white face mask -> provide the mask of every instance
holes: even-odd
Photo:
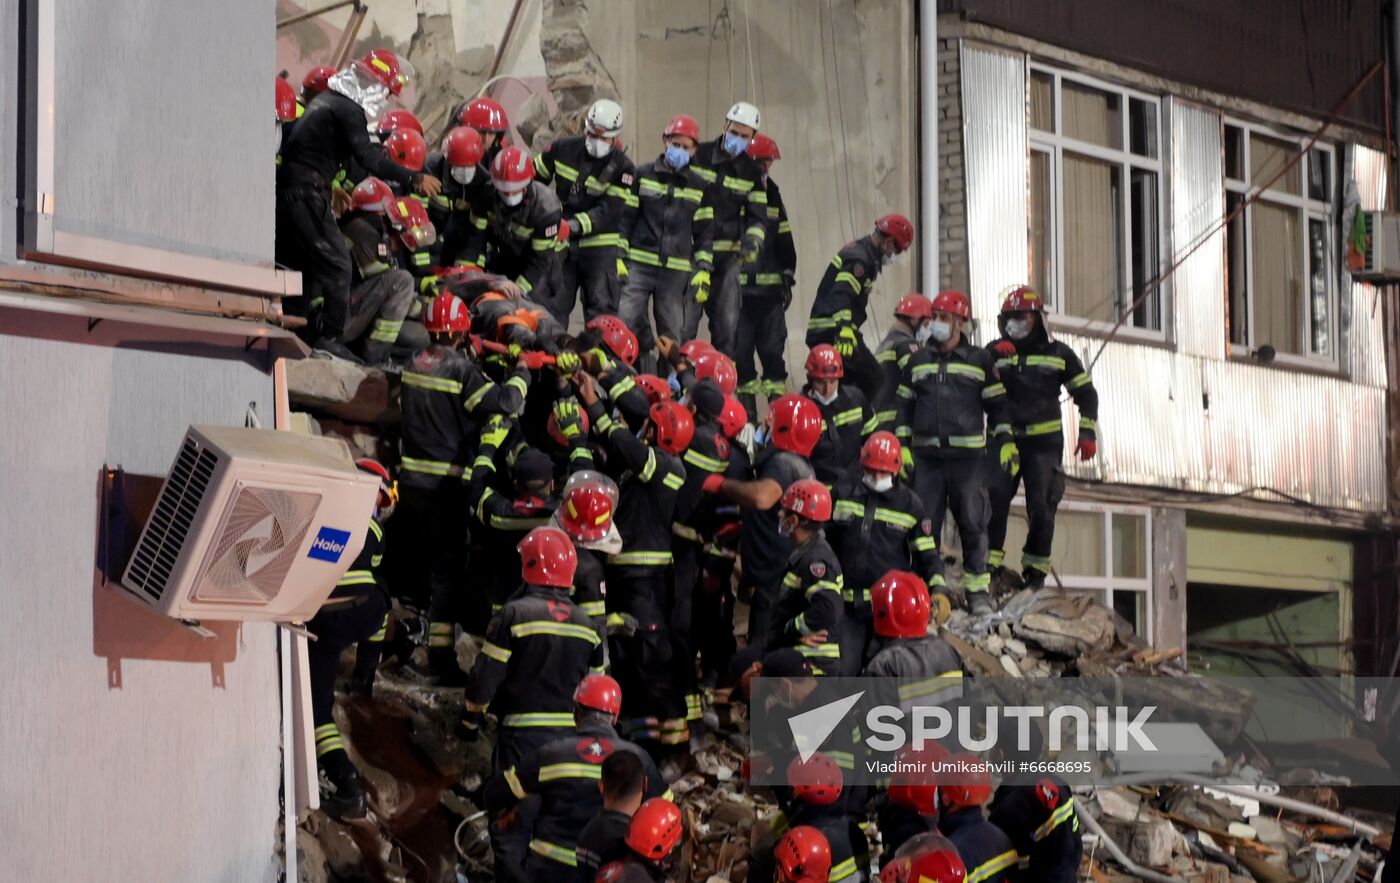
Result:
[[[1015,340],[1023,340],[1032,332],[1032,324],[1030,320],[1020,319],[1008,319],[1005,323],[1006,334],[1011,338]]]
[[[863,480],[868,487],[877,492],[884,492],[890,490],[893,486],[894,479],[892,475],[888,474],[878,474],[864,473]]]
[[[796,525],[795,522],[790,521],[784,516],[780,515],[780,519],[778,523],[777,528],[779,535],[783,537],[789,537],[792,535]]]
[[[586,151],[591,157],[600,158],[607,156],[612,151],[612,140],[589,135],[585,137],[585,145]]]
[[[952,338],[952,327],[950,323],[939,321],[934,321],[930,323],[931,337],[939,343],[945,343]]]
[[[839,393],[839,386],[828,395],[824,396],[819,394],[813,389],[810,397],[824,405],[828,405],[835,400]]]
[[[274,155],[280,155],[280,151],[282,144],[282,129],[283,123],[279,121],[275,123],[274,138],[273,137],[274,151]]]
[[[513,193],[506,193],[498,191],[498,195],[503,203],[507,206],[518,206],[523,200],[524,190]]]
[[[926,323],[918,328],[915,334],[916,341],[920,344],[926,344],[932,335],[932,328],[930,323]]]
[[[466,185],[470,183],[474,178],[476,170],[476,166],[455,166],[450,169],[450,177],[459,184]]]

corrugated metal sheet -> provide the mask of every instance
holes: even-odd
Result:
[[[1348,352],[1350,371],[1355,382],[1383,388],[1387,385],[1383,312],[1379,289],[1369,284],[1356,283],[1350,286],[1351,306],[1351,323]],[[1387,165],[1383,153],[1363,147],[1355,147],[1353,153],[1353,174],[1359,193],[1362,210],[1377,210],[1387,208]]]
[[[1190,103],[1173,99],[1169,103],[1171,134],[1170,202],[1172,214],[1172,251],[1179,255],[1200,244],[1171,276],[1170,290],[1174,293],[1175,340],[1181,352],[1215,358],[1225,358],[1224,287],[1224,232],[1217,226],[1225,213],[1221,121],[1218,113]]]
[[[964,128],[963,140],[967,185],[970,296],[974,315],[984,329],[994,329],[1000,290],[1028,273],[1028,193],[1025,56],[963,43],[961,64]]]

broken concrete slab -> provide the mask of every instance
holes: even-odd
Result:
[[[1138,864],[1153,868],[1167,867],[1171,862],[1173,850],[1178,835],[1169,820],[1158,817],[1152,817],[1135,825],[1128,851],[1129,857]]]
[[[288,399],[300,410],[308,411],[320,417],[327,416],[352,423],[371,424],[397,423],[399,416],[396,385],[385,372],[332,359],[310,358],[287,363]]]

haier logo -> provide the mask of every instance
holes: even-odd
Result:
[[[327,561],[333,563],[338,562],[346,548],[350,536],[350,532],[327,527],[322,527],[311,545],[307,557]]]

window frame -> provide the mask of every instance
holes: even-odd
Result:
[[[1060,502],[1059,511],[1086,512],[1096,514],[1102,519],[1104,576],[1088,576],[1062,573],[1056,566],[1055,575],[1047,579],[1047,584],[1053,583],[1056,576],[1066,592],[1104,592],[1104,603],[1112,610],[1115,591],[1142,595],[1144,603],[1144,620],[1140,625],[1139,637],[1151,643],[1154,639],[1155,618],[1153,600],[1153,578],[1152,509],[1148,507],[1098,503],[1065,499]],[[1113,520],[1115,516],[1142,517],[1144,533],[1144,564],[1142,577],[1120,577],[1114,575]],[[1012,514],[1026,519],[1025,496],[1019,493],[1012,501]]]
[[[1114,322],[1075,316],[1063,312],[1062,293],[1065,288],[1063,167],[1065,150],[1080,156],[1113,164],[1120,170],[1120,239],[1123,244],[1118,283],[1118,292],[1132,293],[1132,170],[1148,171],[1156,175],[1157,270],[1154,278],[1160,278],[1165,260],[1169,260],[1167,158],[1169,151],[1165,97],[1030,59],[1026,61],[1027,105],[1025,119],[1027,142],[1027,172],[1029,185],[1032,154],[1049,154],[1051,204],[1046,238],[1050,243],[1051,271],[1049,275],[1049,291],[1043,292],[1052,324],[1067,331],[1102,335],[1112,330]],[[1121,149],[1108,148],[1063,135],[1062,87],[1065,82],[1117,95],[1120,101]],[[1155,107],[1157,157],[1146,157],[1131,152],[1131,102],[1136,99]],[[1159,284],[1156,291],[1157,329],[1135,325],[1130,314],[1120,324],[1117,336],[1159,343],[1168,341],[1171,322],[1167,285]],[[1051,76],[1053,133],[1032,128],[1030,111],[1031,79],[1037,73]],[[1028,211],[1028,274],[1036,257],[1031,246],[1034,211]],[[1131,299],[1125,304],[1114,304],[1114,311],[1131,304]],[[1028,185],[1028,208],[1031,193]]]
[[[1251,139],[1255,135],[1286,142],[1298,149],[1307,144],[1310,136],[1267,124],[1221,115],[1222,177],[1226,206],[1232,194],[1248,200],[1243,213],[1244,229],[1246,317],[1246,343],[1242,345],[1231,341],[1230,251],[1228,228],[1225,234],[1225,271],[1222,277],[1224,306],[1226,310],[1225,333],[1229,354],[1233,358],[1246,359],[1261,345],[1255,338],[1254,308],[1257,301],[1254,294],[1253,208],[1258,201],[1296,211],[1299,218],[1299,245],[1304,261],[1301,271],[1304,288],[1298,319],[1306,352],[1300,355],[1276,348],[1275,365],[1335,370],[1339,368],[1341,343],[1339,333],[1340,286],[1336,276],[1338,265],[1338,148],[1332,143],[1319,141],[1311,146],[1310,151],[1320,151],[1328,155],[1327,198],[1325,202],[1313,199],[1309,194],[1308,161],[1306,156],[1298,162],[1295,173],[1299,175],[1299,193],[1295,195],[1276,190],[1263,190],[1253,185]],[[1325,254],[1330,352],[1325,355],[1312,352],[1311,249],[1309,239],[1309,224],[1315,220],[1322,220],[1326,233]],[[1243,179],[1231,178],[1227,157],[1228,141],[1232,127],[1242,131],[1241,143]]]

